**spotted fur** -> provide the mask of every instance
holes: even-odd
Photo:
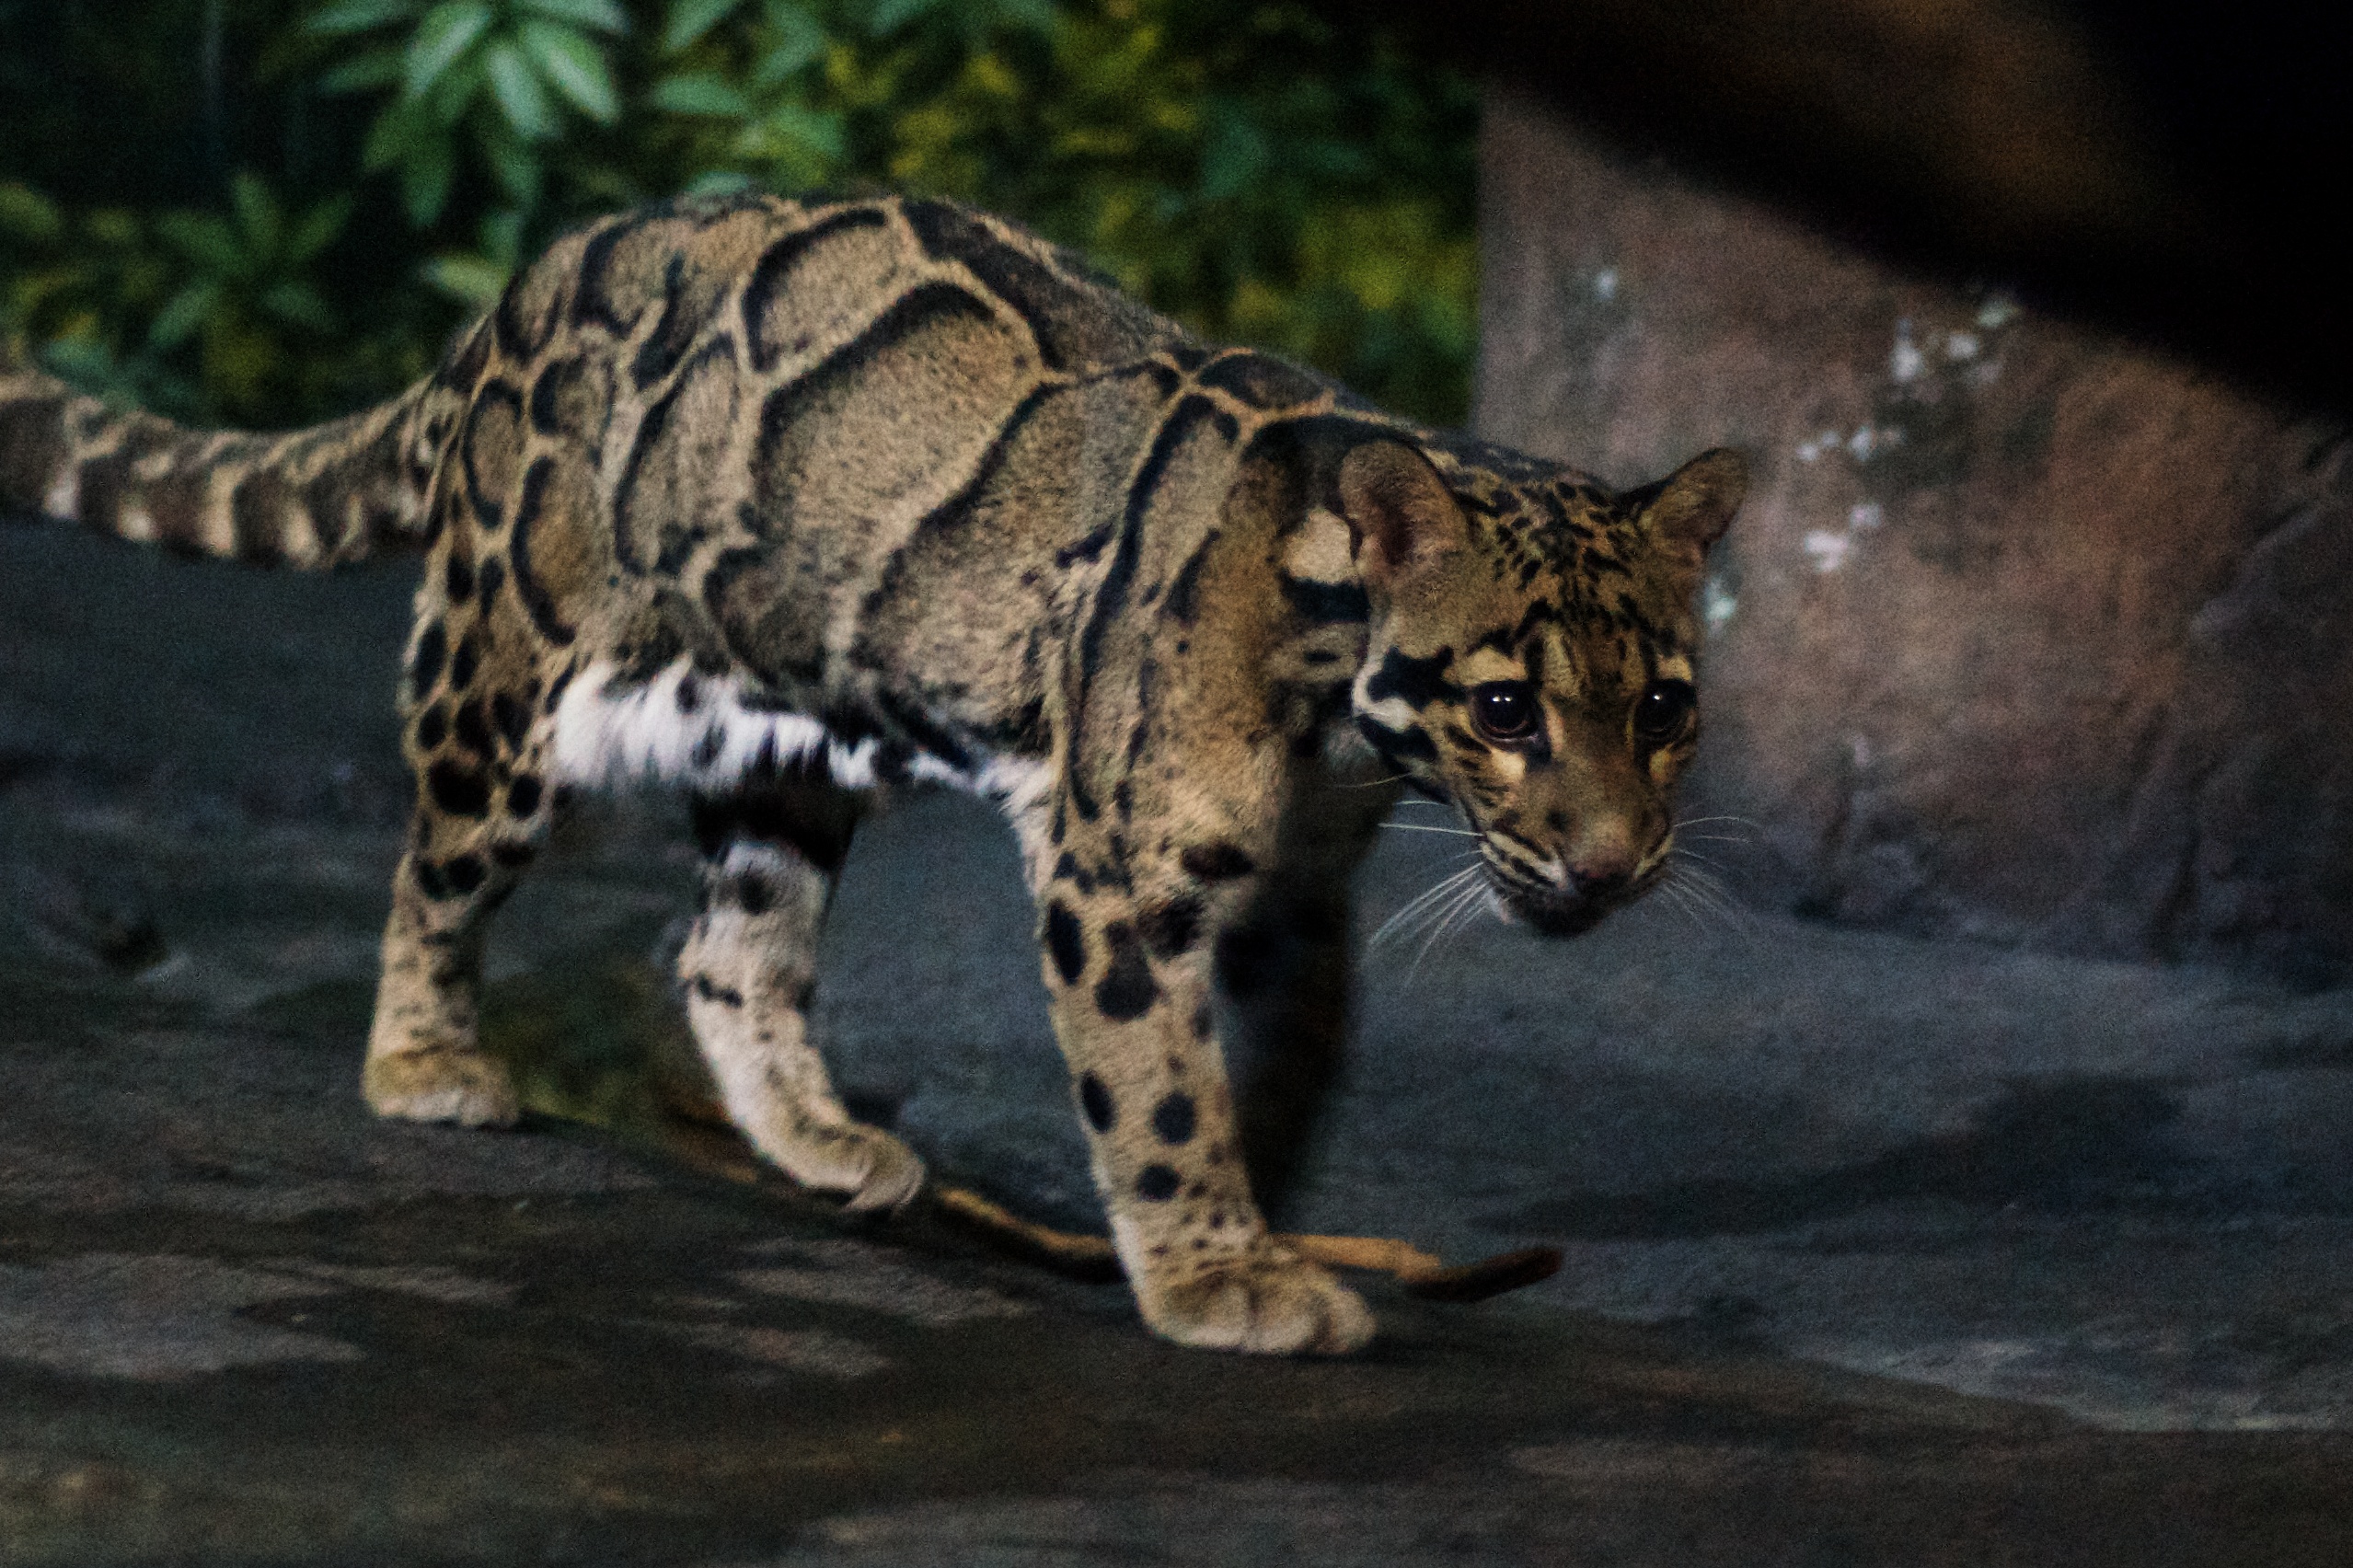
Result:
[[[735,1123],[782,1170],[860,1208],[900,1205],[921,1185],[917,1158],[842,1108],[806,1030],[818,927],[867,792],[929,779],[991,796],[1016,826],[1040,914],[1041,966],[1115,1241],[1148,1323],[1181,1343],[1267,1352],[1344,1352],[1372,1333],[1357,1297],[1269,1238],[1246,1169],[1278,1186],[1338,1057],[1348,997],[1347,874],[1401,786],[1456,802],[1475,832],[1499,906],[1555,932],[1581,928],[1655,877],[1670,845],[1667,791],[1691,748],[1692,596],[1704,551],[1738,504],[1740,464],[1716,452],[1647,490],[1613,496],[1584,476],[1391,418],[1274,357],[1200,344],[1023,230],[953,205],[894,199],[809,204],[765,198],[675,204],[597,224],[556,244],[420,387],[344,422],[277,437],[192,432],[75,396],[38,375],[0,378],[0,504],[200,553],[324,568],[398,547],[427,555],[398,698],[417,801],[388,923],[364,1089],[383,1114],[491,1124],[514,1118],[513,1088],[475,1041],[483,922],[535,856],[567,790],[654,777],[688,789],[707,860],[702,909],[680,962],[688,1015]],[[1268,1064],[1238,1114],[1220,1036]]]

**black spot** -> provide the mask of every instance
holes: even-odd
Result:
[[[1190,626],[1195,623],[1198,611],[1197,601],[1199,580],[1211,549],[1220,536],[1217,530],[1212,529],[1195,548],[1181,569],[1168,590],[1164,604],[1165,612],[1182,625]]]
[[[461,439],[460,457],[467,499],[485,531],[497,531],[505,521],[503,487],[513,483],[512,467],[491,467],[486,474],[478,457],[484,447],[499,460],[507,456],[497,451],[502,438],[491,421],[504,421],[513,427],[504,439],[511,447],[520,448],[525,414],[522,393],[501,381],[485,384],[476,395]]]
[[[1154,1164],[1145,1168],[1137,1176],[1135,1191],[1139,1198],[1151,1202],[1165,1202],[1174,1197],[1181,1189],[1182,1180],[1177,1170],[1164,1164]]]
[[[1200,376],[1200,385],[1222,388],[1255,409],[1274,409],[1310,401],[1325,389],[1325,384],[1306,372],[1265,354],[1251,352],[1230,355],[1217,362]]]
[[[1462,700],[1463,688],[1444,678],[1454,659],[1450,647],[1426,658],[1413,658],[1391,646],[1365,687],[1367,701],[1378,702],[1399,697],[1417,709],[1441,699],[1457,702]]]
[[[673,444],[668,439],[669,424],[679,403],[692,395],[705,377],[727,374],[730,345],[723,341],[706,345],[688,363],[676,382],[643,412],[614,491],[609,514],[615,551],[622,562],[640,565],[652,554],[666,571],[675,571],[686,554],[697,541],[680,539],[680,531],[694,532],[690,520],[677,516],[658,502],[640,510],[639,492],[645,467]]]
[[[1091,1071],[1081,1075],[1078,1086],[1079,1096],[1086,1120],[1096,1132],[1107,1134],[1114,1127],[1116,1117],[1116,1109],[1113,1097],[1100,1078]]]
[[[1154,956],[1168,960],[1190,951],[1196,940],[1203,909],[1199,899],[1182,896],[1148,910],[1139,917],[1139,925],[1147,944]]]
[[[414,876],[420,888],[429,898],[438,901],[448,898],[450,891],[447,881],[440,868],[429,859],[419,855],[413,862]]]
[[[1159,496],[1164,474],[1204,421],[1231,423],[1228,415],[1197,395],[1179,402],[1164,421],[1129,487],[1123,512],[1116,549],[1098,588],[1088,621],[1079,634],[1078,654],[1079,686],[1067,719],[1071,733],[1086,733],[1085,707],[1102,661],[1102,644],[1113,625],[1127,613],[1134,575],[1140,557],[1144,526],[1153,501]],[[1084,783],[1082,769],[1070,772],[1067,796],[1082,820],[1093,821],[1099,807]]]
[[[426,776],[427,790],[435,805],[444,812],[471,819],[486,816],[490,799],[489,784],[481,773],[444,759],[429,767]]]
[[[923,752],[959,772],[970,772],[975,767],[975,759],[962,740],[919,707],[886,688],[876,691],[874,700],[883,718],[897,728]]]
[[[540,780],[534,775],[519,774],[513,778],[507,788],[507,802],[510,813],[526,818],[536,812],[542,797],[543,790]]]
[[[577,633],[559,615],[554,597],[532,571],[530,556],[534,532],[545,504],[548,488],[555,474],[555,460],[542,455],[526,469],[516,510],[509,548],[517,595],[536,629],[552,643],[559,646],[571,644]],[[551,692],[548,706],[552,712],[556,692]]]
[[[455,717],[453,731],[459,744],[479,756],[488,758],[493,750],[483,703],[479,699],[458,708]]]
[[[1197,1039],[1208,1039],[1214,1029],[1214,1016],[1211,1005],[1205,998],[1196,1009],[1192,1020],[1192,1030]]]
[[[762,877],[747,870],[736,879],[735,893],[737,903],[745,914],[755,917],[766,914],[774,905],[774,892]]]
[[[498,692],[490,698],[490,714],[492,721],[500,734],[504,737],[510,749],[518,749],[524,744],[531,720],[531,705],[505,692]]]
[[[700,686],[690,673],[681,679],[676,688],[675,700],[679,711],[684,714],[692,714],[699,708],[701,696]]]
[[[1197,1122],[1196,1107],[1193,1096],[1182,1091],[1174,1091],[1164,1097],[1155,1107],[1151,1120],[1154,1132],[1163,1142],[1172,1146],[1182,1145],[1191,1140],[1195,1133]]]
[[[289,511],[301,505],[295,491],[278,474],[262,468],[239,482],[230,498],[234,558],[247,562],[271,562],[283,558],[284,519]],[[187,489],[167,501],[169,491],[179,487],[150,485],[145,499],[164,537],[189,537],[197,511],[195,491]]]
[[[1365,589],[1359,583],[1333,583],[1294,578],[1285,573],[1277,581],[1284,598],[1303,619],[1318,624],[1367,623],[1370,617],[1369,600]]]
[[[478,670],[479,658],[479,642],[475,633],[468,632],[459,642],[450,664],[450,683],[453,691],[462,691],[470,686]]]
[[[1228,841],[1219,840],[1186,847],[1180,855],[1180,864],[1188,874],[1202,882],[1216,882],[1236,879],[1251,873],[1256,869],[1253,859],[1239,847]]]
[[[438,704],[426,709],[418,718],[415,731],[417,745],[421,751],[429,752],[438,747],[446,735],[448,727],[445,713]]]
[[[784,354],[806,349],[806,341],[782,342],[767,329],[767,317],[772,300],[785,288],[789,275],[809,250],[826,236],[854,227],[882,227],[887,224],[882,213],[870,208],[857,208],[830,215],[779,241],[763,255],[754,268],[743,296],[742,311],[745,338],[755,368],[764,373],[772,370]]]
[[[447,598],[454,603],[463,603],[472,597],[475,586],[474,575],[470,563],[453,552],[445,561],[444,586]]]
[[[490,324],[484,323],[467,336],[444,361],[433,378],[436,384],[445,388],[463,392],[471,390],[486,364],[492,340]]]
[[[1076,917],[1058,901],[1049,903],[1046,920],[1046,940],[1049,952],[1065,984],[1075,984],[1085,969],[1087,958],[1082,929]]]
[[[564,693],[576,672],[572,667],[568,666],[557,674],[550,684],[542,701],[542,710],[550,714],[554,713],[559,705]]]
[[[469,854],[459,854],[445,862],[443,869],[450,885],[460,894],[470,894],[478,890],[486,879],[487,870],[480,859]]]
[[[494,557],[482,563],[479,569],[477,593],[479,600],[484,610],[489,610],[505,577],[505,567],[500,559]]]
[[[1080,561],[1090,562],[1099,558],[1103,548],[1110,543],[1114,532],[1113,525],[1105,523],[1073,543],[1057,549],[1055,559],[1057,567],[1066,571]]]
[[[1066,851],[1059,856],[1054,873],[1055,879],[1070,881],[1081,894],[1090,894],[1095,889],[1096,880],[1077,859],[1073,854]]]
[[[1394,766],[1409,759],[1435,760],[1437,755],[1436,744],[1419,726],[1396,729],[1363,714],[1357,714],[1355,720],[1357,728],[1370,744]]]
[[[1041,357],[1051,369],[1071,369],[1134,356],[1140,347],[1138,322],[1123,321],[1115,310],[1116,301],[1088,300],[1071,282],[994,233],[976,217],[944,202],[906,202],[902,210],[928,252],[936,258],[959,261],[1023,319],[1036,341]]]
[[[742,838],[787,847],[827,876],[836,874],[847,857],[855,826],[856,812],[842,810],[843,796],[812,796],[805,779],[789,780],[775,789],[752,787],[721,796],[699,795],[692,802],[692,819],[697,840],[706,857],[717,859],[729,845]]]
[[[690,763],[694,767],[707,769],[715,765],[723,752],[727,736],[727,732],[723,723],[715,722],[709,727],[698,740],[690,755]]]
[[[645,340],[631,366],[631,377],[640,391],[647,390],[674,370],[709,320],[719,300],[719,292],[701,278],[689,278],[685,256],[673,254],[664,273],[664,310],[652,334]]]
[[[693,981],[693,987],[697,995],[706,999],[732,1008],[741,1008],[744,1004],[744,997],[740,992],[732,988],[717,985],[706,975],[698,974]]]
[[[446,653],[445,634],[442,621],[436,619],[426,624],[419,638],[411,670],[411,690],[420,700],[429,693],[440,674]]]
[[[592,364],[586,356],[575,356],[552,362],[536,380],[530,391],[529,410],[533,427],[545,436],[571,438],[593,449],[602,442],[609,413],[609,388],[602,382],[606,372],[601,364]]]
[[[638,225],[627,219],[616,221],[593,236],[583,249],[578,268],[578,279],[571,312],[574,324],[598,319],[617,336],[625,337],[630,333],[637,318],[635,312],[625,317],[620,314],[606,285],[613,254],[619,242],[634,231]]]
[[[1161,994],[1151,973],[1145,951],[1134,928],[1125,922],[1114,922],[1104,932],[1112,952],[1109,969],[1095,989],[1095,1005],[1105,1017],[1115,1021],[1126,1021],[1144,1016]]]

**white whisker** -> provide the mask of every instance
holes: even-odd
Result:
[[[1415,917],[1445,898],[1466,880],[1480,874],[1482,869],[1475,864],[1446,877],[1408,902],[1390,917],[1369,940],[1367,947],[1377,947],[1390,936],[1414,922]]]

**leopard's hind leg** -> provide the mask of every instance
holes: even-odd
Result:
[[[486,919],[510,894],[546,835],[554,799],[545,781],[551,734],[541,673],[521,656],[502,663],[485,626],[449,611],[437,588],[424,594],[403,688],[404,737],[418,786],[409,840],[396,877],[363,1087],[369,1103],[381,1116],[501,1126],[515,1121],[519,1108],[510,1075],[478,1042],[479,995]]]
[[[807,1015],[820,929],[860,808],[858,797],[822,781],[763,782],[696,802],[696,830],[706,858],[699,914],[678,962],[690,1023],[732,1122],[767,1159],[805,1187],[844,1195],[852,1209],[894,1208],[917,1194],[926,1174],[919,1158],[888,1132],[856,1122],[843,1106],[809,1034]]]

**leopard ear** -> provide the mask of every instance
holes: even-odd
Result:
[[[1621,495],[1619,501],[1630,506],[1641,525],[1658,540],[1686,555],[1690,566],[1695,572],[1706,550],[1725,530],[1744,499],[1748,483],[1747,460],[1736,451],[1716,447],[1691,459],[1667,478]]]
[[[1468,526],[1462,512],[1426,457],[1407,444],[1383,440],[1361,444],[1349,452],[1339,467],[1338,485],[1342,511],[1350,529],[1359,570],[1369,585],[1386,589],[1401,576],[1468,546]]]

